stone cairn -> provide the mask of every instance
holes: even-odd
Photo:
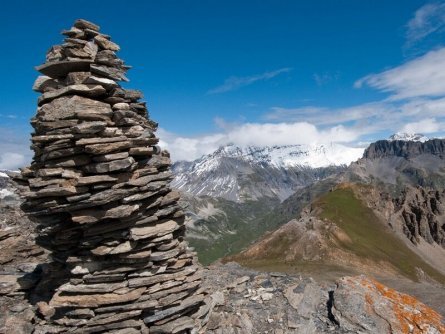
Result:
[[[37,115],[30,121],[35,131],[32,135],[32,148],[35,153],[31,166],[22,170],[22,182],[30,188],[25,194],[24,209],[38,225],[38,244],[52,251],[52,260],[64,270],[65,274],[50,272],[43,278],[50,281],[52,274],[58,281],[48,299],[37,303],[41,317],[36,328],[37,333],[198,333],[207,320],[212,300],[201,287],[201,271],[195,255],[184,241],[184,214],[178,204],[179,194],[168,187],[172,177],[168,152],[159,150],[154,132],[158,124],[149,119],[145,102],[140,102],[141,92],[121,88],[117,81],[128,81],[125,74],[129,67],[114,53],[120,49],[108,36],[99,32],[99,26],[84,20],[77,20],[71,29],[62,32],[66,37],[62,45],[53,46],[47,53],[46,62],[36,68],[44,75],[37,78],[33,90],[43,93],[38,100]]]

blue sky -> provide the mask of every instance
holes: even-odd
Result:
[[[134,67],[128,74],[130,81],[125,87],[139,89],[144,92],[152,118],[160,123],[159,137],[176,159],[193,159],[229,142],[243,145],[304,144],[314,142],[339,142],[358,146],[398,131],[423,132],[430,136],[443,136],[445,129],[445,52],[443,45],[445,22],[445,6],[444,2],[367,0],[357,1],[141,1],[77,1],[71,4],[60,1],[19,1],[2,3],[0,22],[2,37],[0,99],[0,168],[14,168],[29,161],[29,120],[35,112],[37,95],[30,89],[38,73],[32,68],[43,62],[46,49],[62,42],[61,29],[69,28],[77,17],[94,21],[121,46],[120,57]]]

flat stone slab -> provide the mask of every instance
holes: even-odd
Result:
[[[102,95],[107,91],[102,86],[98,85],[91,85],[77,84],[75,85],[67,86],[56,90],[47,92],[40,96],[38,100],[38,105],[40,106],[57,98],[67,95],[80,95],[90,97],[97,97]]]
[[[90,65],[94,61],[86,59],[85,60],[67,61],[58,61],[48,62],[39,66],[36,66],[35,69],[41,73],[48,76],[52,78],[57,78],[64,77],[70,72],[88,72],[90,69]]]
[[[55,99],[39,108],[37,116],[39,121],[57,121],[75,118],[76,120],[79,114],[83,112],[89,114],[107,116],[112,114],[112,110],[109,104],[95,100],[80,96],[75,95],[73,96],[65,96]],[[32,138],[35,142],[36,135]],[[69,137],[63,138],[62,137],[58,139],[66,139]],[[50,137],[48,136],[38,136],[41,137]]]
[[[106,305],[122,303],[127,303],[139,299],[145,290],[145,288],[140,288],[131,291],[125,294],[108,293],[102,294],[73,295],[61,295],[61,292],[57,292],[54,296],[50,302],[50,306],[57,307],[81,307],[85,308],[90,307],[97,307],[102,305]]]
[[[77,19],[74,24],[74,27],[80,29],[90,29],[95,31],[99,31],[101,27],[91,22],[84,19]]]

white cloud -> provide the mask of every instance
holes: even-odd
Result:
[[[166,129],[158,128],[157,135],[160,139],[159,145],[164,149],[167,149],[171,154],[173,161],[184,160],[189,161],[210,153],[217,149],[220,146],[226,143],[224,134],[215,134],[190,137],[180,136],[165,130]]]
[[[401,132],[408,133],[420,133],[424,134],[435,133],[441,131],[441,125],[436,119],[432,118],[428,118],[417,122],[408,123],[403,126],[401,130]]]
[[[340,124],[351,121],[358,121],[381,115],[389,112],[390,108],[389,106],[382,103],[369,103],[345,108],[328,108],[312,106],[297,108],[272,107],[270,112],[269,112],[264,115],[264,119],[268,121],[285,121],[290,122],[305,121],[317,125],[329,125]]]
[[[229,141],[241,146],[246,146],[251,145],[262,146],[300,144],[307,144],[325,142],[349,142],[356,139],[359,135],[352,130],[349,130],[340,125],[326,130],[320,130],[314,125],[307,122],[296,122],[294,123],[277,123],[279,124],[269,123],[262,124],[256,123],[249,123],[236,127],[226,134]]]
[[[279,124],[267,123],[263,124],[257,123],[248,123],[240,125],[235,125],[218,133],[194,137],[177,136],[162,129],[158,129],[158,135],[161,139],[160,146],[169,150],[174,161],[183,160],[191,161],[198,158],[205,154],[211,153],[221,146],[231,143],[243,147],[251,145],[256,146],[266,146],[339,142],[351,142],[355,140],[360,136],[360,132],[355,129],[346,127],[339,125],[325,129],[318,129],[315,125],[305,122],[297,122],[293,123],[277,123]]]
[[[240,88],[246,86],[250,85],[258,81],[263,81],[271,79],[283,73],[289,72],[293,69],[289,68],[283,68],[277,70],[251,76],[241,77],[232,76],[225,80],[223,84],[208,91],[207,94],[215,94],[222,93],[235,90]]]
[[[10,152],[6,152],[4,153],[0,153],[0,170],[15,170],[26,165],[26,157],[22,154]]]
[[[29,147],[29,135],[28,131],[21,129],[8,128],[0,127],[0,169],[16,170],[29,164],[32,157],[32,153]]]
[[[445,117],[445,97],[435,99],[424,99],[426,98],[413,99],[407,102],[403,105],[401,107],[405,116],[408,117],[436,117],[441,118]]]
[[[260,146],[273,145],[300,144],[306,144],[318,140],[318,130],[314,125],[304,122],[298,123],[281,123],[277,124],[265,123],[267,124],[250,123],[244,124],[230,131],[227,135],[228,141],[241,146],[255,145]]]
[[[378,89],[382,91],[391,93],[390,100],[397,100],[418,97],[436,97],[445,95],[445,47],[435,51],[431,51],[424,55],[392,69],[376,74],[369,75],[355,82],[354,87],[359,88],[365,85]]]
[[[413,18],[408,22],[407,27],[407,43],[410,44],[414,43],[424,38],[433,33],[443,29],[445,26],[445,3],[441,2],[427,4],[419,8],[415,13]]]

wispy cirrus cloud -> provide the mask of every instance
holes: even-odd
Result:
[[[422,56],[409,61],[402,65],[377,74],[371,74],[360,79],[355,82],[354,87],[359,88],[364,86],[368,86],[391,94],[389,100],[398,100],[417,97],[437,97],[445,95],[445,47],[437,50],[429,52]]]
[[[263,115],[263,120],[270,122],[300,122],[305,121],[320,127],[336,126],[341,125],[349,129],[358,130],[363,135],[374,135],[384,132],[417,132],[442,136],[445,129],[445,48],[429,52],[422,56],[409,61],[397,67],[375,74],[371,74],[356,81],[354,87],[359,88],[366,86],[389,94],[389,98],[383,98],[378,101],[342,108],[333,108],[314,106],[309,106],[293,108],[286,108],[278,106],[272,107],[269,112]]]
[[[444,31],[445,25],[445,2],[433,2],[425,5],[421,7],[414,13],[414,17],[408,22],[407,27],[406,37],[408,46],[413,44],[419,41],[436,32]]]
[[[333,72],[313,73],[313,78],[316,83],[319,87],[323,86],[329,83],[330,82],[338,80],[340,76],[340,72],[337,71]]]
[[[424,119],[417,122],[408,123],[404,125],[401,131],[403,132],[410,133],[434,133],[439,131],[444,128],[444,124],[439,122],[434,118],[426,118],[428,119]]]
[[[250,76],[242,77],[233,76],[226,79],[223,84],[214,88],[209,90],[206,94],[216,94],[223,93],[239,89],[239,88],[247,86],[259,81],[264,81],[269,80],[281,74],[290,72],[293,68],[282,68],[274,71],[264,72],[265,73]]]
[[[353,121],[358,121],[370,118],[379,115],[384,111],[388,111],[388,106],[377,102],[378,103],[370,103],[344,108],[331,108],[312,106],[302,107],[296,108],[272,107],[269,112],[264,115],[263,119],[267,121],[285,121],[290,122],[303,121],[307,121],[313,124],[322,126],[336,124],[340,124]]]
[[[274,107],[267,113],[263,117],[264,120],[271,122],[299,122],[306,121],[321,128],[330,127],[340,125],[360,132],[363,136],[383,131],[390,132],[420,132],[426,134],[445,131],[445,115],[442,110],[445,110],[445,98],[438,99],[417,99],[411,100],[401,103],[395,103],[391,101],[385,101],[363,104],[345,108],[320,108],[316,107],[290,108]]]
[[[10,114],[5,114],[7,115],[0,113],[0,118],[16,119],[17,117],[16,115]]]

